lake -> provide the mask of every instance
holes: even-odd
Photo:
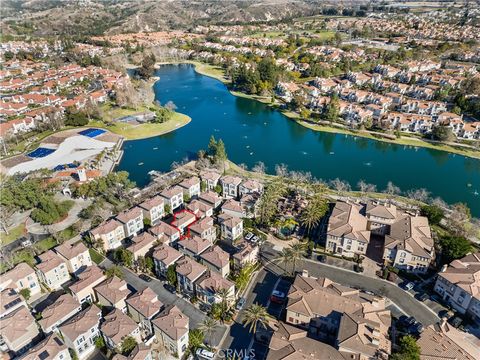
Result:
[[[419,188],[426,188],[433,197],[440,197],[449,203],[462,202],[467,203],[475,217],[480,217],[480,160],[430,149],[392,144],[348,135],[317,132],[306,128],[290,120],[278,111],[256,101],[231,95],[224,84],[212,78],[195,73],[193,65],[162,65],[156,74],[161,79],[154,84],[155,97],[163,104],[172,100],[180,111],[193,118],[189,124],[173,132],[161,136],[124,142],[124,155],[117,169],[128,171],[132,180],[139,186],[145,186],[150,180],[148,172],[152,170],[169,171],[173,162],[194,157],[199,149],[206,149],[211,135],[223,139],[230,160],[238,164],[243,163],[250,168],[260,161],[264,162],[269,173],[274,173],[276,164],[285,163],[290,170],[310,171],[314,177],[327,181],[337,178],[348,181],[354,188],[360,179],[376,185],[379,190],[385,189],[387,182],[391,181],[403,191]]]

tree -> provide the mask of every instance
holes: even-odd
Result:
[[[100,350],[107,348],[103,337],[101,336],[99,336],[95,338],[95,347]]]
[[[440,239],[440,245],[442,249],[442,261],[445,263],[449,263],[452,261],[463,257],[473,250],[471,242],[463,236],[445,236]]]
[[[19,292],[22,297],[27,301],[30,299],[31,293],[30,289],[28,288],[24,288],[19,291]]]
[[[208,148],[207,154],[213,157],[216,155],[217,151],[217,142],[214,136],[212,134],[209,141],[208,147],[207,150]]]
[[[415,338],[410,335],[405,335],[400,340],[400,347],[398,352],[393,354],[389,359],[398,360],[420,360],[420,347],[416,342]]]
[[[384,192],[390,196],[390,198],[392,198],[396,195],[399,195],[401,192],[400,188],[396,186],[390,181],[387,184],[387,186]]]
[[[196,350],[201,347],[203,346],[204,335],[201,329],[192,329],[190,330],[189,331],[189,346],[188,344],[189,349],[192,354],[195,354]]]
[[[115,276],[121,279],[124,277],[122,269],[119,266],[115,265],[105,271],[105,274],[107,278],[111,278],[111,277]]]
[[[454,141],[456,137],[453,133],[452,129],[448,126],[442,125],[437,125],[433,127],[432,131],[432,135],[433,139],[444,142],[449,141]]]
[[[133,254],[128,250],[124,248],[120,247],[121,248],[116,249],[114,253],[114,258],[116,261],[121,263],[128,267],[132,267],[134,258]]]
[[[327,105],[325,109],[324,116],[325,120],[329,121],[330,122],[334,122],[338,120],[339,116],[339,101],[337,96],[333,96],[330,101]]]
[[[426,189],[422,188],[421,189],[417,189],[408,191],[406,196],[414,200],[422,202],[426,202],[429,198],[429,194],[430,194]]]
[[[124,338],[121,345],[121,351],[123,355],[127,355],[134,349],[137,344],[136,340],[132,336],[128,336]]]
[[[284,264],[284,272],[285,274],[289,273],[288,270],[288,263],[289,265],[292,261],[292,253],[290,248],[283,248],[281,252],[278,254],[277,258],[280,262]]]
[[[167,268],[166,277],[168,282],[172,285],[176,287],[178,282],[175,263]]]
[[[357,184],[357,186],[361,192],[365,194],[365,193],[376,192],[376,185],[367,183],[363,180],[360,180]]]
[[[227,155],[225,147],[225,145],[222,139],[220,139],[217,144],[216,155],[215,154],[216,162],[223,162],[227,160]]]
[[[316,194],[302,213],[301,217],[301,221],[302,225],[306,228],[308,233],[318,225],[328,210],[328,201],[319,194]]]
[[[156,59],[154,54],[149,54],[151,55],[145,55],[141,63],[141,65],[139,68],[138,67],[136,72],[139,77],[144,79],[148,79],[152,76],[155,69],[155,65]]]
[[[431,224],[436,225],[440,223],[444,216],[444,211],[439,206],[433,205],[424,205],[422,206],[421,207],[421,213],[422,215],[427,217],[430,223]]]
[[[305,255],[307,248],[307,244],[303,243],[297,243],[290,246],[290,252],[292,264],[292,273],[295,274],[297,261],[301,260]]]
[[[266,308],[258,304],[253,304],[244,311],[244,317],[242,321],[245,327],[249,326],[249,332],[254,334],[257,330],[257,326],[262,326],[266,328],[269,318],[270,320],[270,316],[268,313]]]
[[[211,342],[211,338],[218,324],[218,322],[210,317],[207,316],[201,324],[200,326],[200,330],[205,334],[207,339],[210,344]]]

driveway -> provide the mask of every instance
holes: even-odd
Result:
[[[149,282],[146,282],[141,279],[132,271],[122,266],[122,270],[124,274],[124,280],[137,291],[141,291],[147,287],[149,287],[157,294],[160,301],[166,305],[175,304],[190,320],[190,329],[198,328],[204,320],[207,314],[205,314],[190,303],[174,294],[170,293],[163,287],[163,283],[157,279],[153,279]],[[227,329],[228,328],[224,325],[219,324],[211,339],[212,345],[216,347],[219,345]],[[100,267],[107,269],[114,265],[109,259],[105,259],[100,265]]]

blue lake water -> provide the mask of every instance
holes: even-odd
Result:
[[[476,217],[480,216],[480,196],[475,194],[480,192],[480,160],[465,157],[436,150],[398,145],[345,135],[317,132],[303,127],[290,120],[280,113],[259,102],[230,95],[224,84],[214,79],[196,73],[192,65],[164,65],[155,74],[161,78],[154,85],[155,97],[163,104],[172,100],[181,112],[193,118],[188,125],[168,134],[141,140],[128,141],[124,143],[124,155],[117,169],[129,171],[131,179],[141,187],[150,181],[149,170],[169,171],[173,161],[180,161],[186,157],[193,158],[199,149],[206,149],[211,135],[224,140],[229,159],[237,163],[244,163],[250,168],[259,161],[265,162],[267,172],[274,173],[276,164],[285,163],[290,170],[310,171],[316,178],[327,180],[338,178],[348,181],[354,188],[360,179],[376,185],[379,190],[384,189],[390,180],[404,191],[417,188],[425,188],[435,197],[440,197],[449,203],[466,202]]]

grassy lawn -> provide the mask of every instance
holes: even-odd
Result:
[[[89,248],[89,253],[92,260],[97,264],[101,263],[104,259],[104,257],[102,255],[92,248]]]
[[[175,112],[169,121],[162,123],[148,123],[136,125],[120,122],[116,122],[110,125],[106,125],[103,121],[90,121],[89,126],[97,127],[106,129],[114,133],[122,136],[128,140],[132,140],[146,138],[161,135],[170,132],[187,124],[191,121],[191,118],[183,114]],[[130,113],[125,113],[125,109],[124,108],[114,114],[126,114],[112,117],[115,118],[128,115],[134,113],[138,113],[139,111],[126,110]]]
[[[195,65],[195,71],[203,75],[207,76],[212,77],[224,83],[227,83],[227,80],[225,76],[225,72],[223,68],[221,67],[195,61],[189,61],[185,63],[189,63]]]
[[[15,251],[12,255],[11,260],[14,266],[20,263],[24,262],[30,265],[30,266],[34,266],[36,262],[33,253],[30,249],[22,249],[18,251]],[[44,252],[58,245],[53,238],[46,238],[46,239],[39,241],[35,243],[35,247],[39,254]],[[9,266],[4,262],[0,262],[0,274],[8,270]]]
[[[10,230],[8,235],[2,232],[0,235],[0,239],[1,239],[0,243],[3,245],[9,244],[10,243],[21,237],[24,234],[25,230],[25,225],[26,224],[22,223],[21,224],[14,228]]]

